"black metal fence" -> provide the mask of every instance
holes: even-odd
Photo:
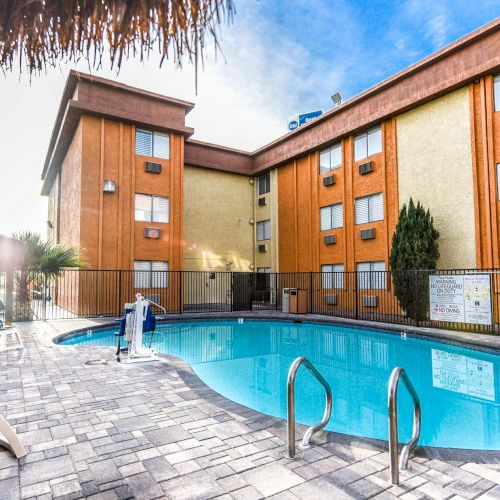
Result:
[[[499,316],[500,270],[490,269],[475,270],[387,271],[272,273],[217,272],[199,271],[147,271],[67,269],[57,279],[50,279],[39,272],[15,271],[14,317],[16,321],[39,319],[44,320],[95,317],[114,317],[121,316],[125,302],[134,302],[136,293],[141,293],[173,314],[257,310],[282,310],[288,302],[291,309],[299,308],[307,313],[389,323],[491,333],[499,331]],[[491,291],[491,324],[432,320],[429,305],[429,288],[430,276],[437,275],[469,276],[473,274],[486,275]],[[473,301],[478,290],[468,290],[469,299]],[[298,289],[297,295],[287,293],[287,289]]]

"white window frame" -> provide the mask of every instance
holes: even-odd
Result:
[[[169,134],[157,131],[146,130],[144,129],[136,128],[136,140],[135,151],[137,155],[145,156],[150,157],[164,159],[168,160],[170,152],[170,138]],[[150,135],[150,143],[148,151],[138,150],[139,141],[137,140],[138,134]],[[165,139],[167,141],[163,144],[160,142],[160,138]],[[161,150],[163,145],[163,151]]]
[[[342,167],[342,144],[339,142],[324,150],[320,151],[319,158],[319,171],[320,175]],[[339,161],[332,160],[334,151],[336,156],[338,150]]]
[[[328,205],[320,208],[320,231],[325,231],[333,229],[342,228],[343,226],[344,213],[343,212],[343,203],[335,203],[337,204]],[[323,220],[327,218],[329,219],[329,224],[323,226]]]
[[[257,241],[267,241],[271,239],[271,223],[270,219],[266,219],[268,220],[257,221],[256,232],[256,237]]]
[[[134,262],[134,289],[164,289],[169,287],[169,266],[168,261],[158,261],[136,260]]]
[[[383,221],[385,216],[384,213],[384,196],[382,191],[378,193],[374,193],[370,195],[359,197],[355,199],[355,224],[360,225],[379,221]],[[360,220],[361,216],[359,212],[360,208],[360,203],[364,202],[365,200],[368,204],[367,211],[368,216],[368,220]],[[374,202],[375,198],[381,196],[382,202],[381,214],[378,216],[374,213],[375,207]]]
[[[374,155],[381,153],[383,149],[382,130],[380,124],[355,136],[354,141],[354,161],[357,162]],[[376,139],[376,143],[375,146],[370,142]]]
[[[500,75],[498,75],[494,77],[493,87],[494,97],[494,111],[499,112],[500,110]]]
[[[323,290],[344,289],[344,273],[345,273],[343,264],[325,264],[321,265],[321,269],[322,277],[321,275],[322,288]]]
[[[170,201],[169,197],[158,195],[153,195],[142,193],[135,193],[134,202],[134,207],[135,221],[144,222],[163,223],[168,224],[170,221]],[[137,205],[137,198],[138,196],[150,198],[151,205],[148,213],[145,218],[138,218]],[[159,202],[161,200],[166,201],[166,207],[165,220],[161,220],[161,217],[155,217],[159,210],[155,210],[155,202]]]
[[[357,278],[358,288],[362,290],[386,290],[386,278],[387,274],[386,272],[385,261],[367,261],[365,262],[358,262],[356,265]]]
[[[271,187],[270,172],[266,172],[266,173],[262,175],[257,177],[257,195],[259,196],[264,195],[271,192]],[[264,191],[261,191],[261,180],[263,180],[264,187]]]

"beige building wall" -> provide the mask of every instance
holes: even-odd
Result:
[[[189,166],[184,167],[184,270],[223,271],[232,271],[251,272],[254,259],[253,225],[249,222],[253,216],[253,199],[254,187],[250,182],[250,177]]]
[[[438,264],[439,268],[454,268],[475,267],[475,230],[472,161],[469,102],[468,88],[465,87],[412,110],[397,117],[397,139],[399,204],[407,203],[411,196],[415,202],[420,201],[425,207],[430,209],[436,227],[440,233],[439,243],[440,257]]]
[[[278,180],[277,169],[270,170],[270,192],[262,195],[258,195],[258,176],[254,178],[254,199],[255,241],[255,264],[256,270],[260,268],[267,268],[274,272],[278,272],[278,237],[279,233],[278,228]],[[265,220],[270,220],[271,224],[271,236],[270,240],[262,241],[257,241],[257,222]],[[266,247],[266,252],[260,252],[258,246],[265,243]],[[265,198],[266,204],[263,206],[259,205],[259,198]]]

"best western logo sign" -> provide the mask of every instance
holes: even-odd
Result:
[[[288,120],[288,130],[292,131],[307,123],[313,119],[322,115],[322,110],[317,110],[319,111],[314,111],[302,114],[292,115]]]

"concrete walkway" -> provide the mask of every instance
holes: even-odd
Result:
[[[213,391],[197,378],[188,366],[177,360],[165,359],[158,363],[130,365],[116,364],[112,349],[62,346],[53,345],[51,338],[72,329],[93,327],[100,323],[84,320],[19,324],[26,346],[25,350],[0,353],[0,411],[17,430],[29,454],[17,462],[7,451],[0,451],[0,499],[29,498],[82,498],[111,499],[139,498],[199,499],[218,498],[255,499],[261,498],[292,499],[396,498],[409,499],[500,499],[500,455],[474,453],[474,462],[464,453],[445,452],[411,458],[409,471],[403,472],[401,486],[390,486],[388,470],[388,455],[383,445],[328,433],[319,438],[321,443],[292,460],[285,457],[285,423],[229,401]]]

